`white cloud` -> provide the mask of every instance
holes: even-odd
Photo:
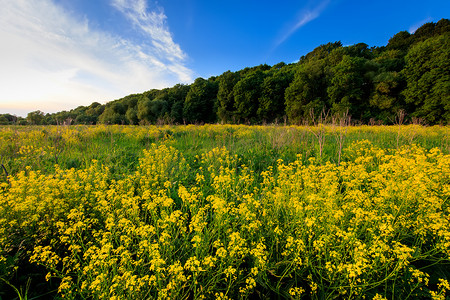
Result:
[[[166,17],[161,11],[148,11],[144,1],[113,0],[114,7],[120,10],[135,25],[138,32],[148,37],[144,43],[137,43],[108,32],[90,29],[88,20],[75,18],[51,0],[0,0],[0,38],[1,42],[0,53],[0,113],[10,112],[23,114],[23,110],[31,111],[38,109],[48,112],[74,108],[80,105],[88,105],[95,101],[105,102],[132,93],[140,92],[153,88],[161,88],[181,82],[191,82],[193,72],[184,65],[186,56],[172,38],[165,21]]]
[[[277,47],[285,41],[293,34],[302,27],[320,16],[320,15],[326,8],[331,0],[326,0],[321,2],[316,6],[311,9],[303,9],[300,13],[294,25],[284,32],[281,36],[275,43],[275,47]]]
[[[409,33],[414,34],[416,30],[424,24],[432,21],[433,19],[431,17],[427,17],[426,19],[421,20],[421,21],[414,24],[408,29]]]
[[[168,29],[165,21],[166,17],[160,8],[155,8],[159,11],[148,11],[146,0],[112,0],[113,6],[121,12],[136,26],[151,37],[152,45],[159,51],[161,55],[165,57],[172,62],[185,59],[185,55],[177,44],[174,43],[170,32]]]

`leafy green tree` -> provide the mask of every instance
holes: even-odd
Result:
[[[425,40],[434,36],[435,26],[436,24],[432,22],[428,22],[419,27],[414,33],[413,36],[414,42],[417,43]]]
[[[139,120],[137,114],[137,108],[135,107],[131,107],[127,109],[126,113],[126,117],[129,124],[133,125],[137,125],[139,122]]]
[[[406,31],[400,31],[391,38],[390,38],[388,42],[387,49],[392,50],[396,50],[405,51],[409,48],[413,41],[412,37],[410,33]]]
[[[172,106],[170,112],[170,117],[172,121],[172,122],[179,123],[183,123],[183,114],[184,100],[183,102],[177,101]]]
[[[327,92],[327,87],[329,83],[328,68],[327,61],[324,59],[314,61],[310,61],[299,66],[295,74],[294,80],[285,91],[285,95],[286,113],[291,123],[297,123],[308,116],[311,109],[317,112],[321,111],[324,107],[328,106]]]
[[[390,120],[400,109],[404,109],[405,107],[401,92],[405,85],[403,77],[399,72],[382,72],[375,77],[373,81],[374,85],[372,96],[370,98],[370,105],[372,109],[374,117],[385,122],[390,122]]]
[[[357,43],[357,44],[349,46],[345,48],[347,56],[348,55],[354,57],[360,57],[368,59],[372,59],[373,57],[373,55],[367,44],[363,43]]]
[[[10,123],[6,116],[3,114],[1,114],[0,117],[0,125],[9,125]]]
[[[440,19],[436,24],[434,29],[434,33],[435,35],[439,35],[444,34],[450,32],[450,20],[448,19]]]
[[[162,119],[168,111],[168,106],[167,101],[160,99],[155,99],[151,100],[146,96],[142,95],[141,99],[139,99],[137,107],[137,116],[138,120],[142,123],[153,124]]]
[[[312,60],[318,60],[326,58],[330,53],[336,49],[341,48],[343,44],[339,41],[335,42],[334,42],[321,45],[317,47],[312,51],[305,55],[300,58],[300,62],[304,62]]]
[[[227,123],[233,120],[235,108],[234,107],[234,93],[233,91],[234,87],[240,78],[239,74],[229,71],[228,71],[219,76],[218,80],[219,84],[217,96],[218,104],[218,110],[217,114],[220,121]]]
[[[236,84],[233,89],[234,99],[235,114],[238,121],[251,122],[255,122],[256,120],[257,112],[259,104],[259,99],[261,96],[262,89],[261,87],[264,80],[264,72],[259,69],[255,69],[257,70],[250,72],[244,77],[239,81]]]
[[[327,90],[332,106],[333,113],[342,113],[348,111],[351,116],[357,118],[364,118],[365,105],[364,100],[368,99],[367,90],[364,85],[370,86],[365,79],[365,67],[367,60],[359,57],[352,57],[345,55],[340,63],[332,69],[333,75],[331,82]]]
[[[217,99],[218,84],[216,82],[203,79],[204,78],[197,78],[191,85],[188,93],[185,100],[183,110],[183,117],[187,122],[191,123],[214,122],[216,119],[215,103]]]
[[[168,97],[167,101],[168,105],[169,115],[171,122],[179,123],[183,123],[183,110],[184,102],[189,91],[190,85],[178,84],[168,90]]]
[[[41,125],[44,119],[45,113],[39,110],[35,110],[37,111],[33,111],[27,114],[27,122],[32,125]]]
[[[126,111],[126,107],[122,102],[118,101],[114,101],[107,104],[104,111],[103,112],[99,117],[99,122],[103,124],[127,124],[127,120],[125,115]]]
[[[99,116],[103,113],[105,109],[105,105],[103,105],[97,102],[95,102],[88,106],[85,113],[86,115],[86,120],[84,120],[88,122],[83,124],[97,124]]]
[[[150,102],[150,111],[154,122],[159,122],[157,121],[163,120],[168,112],[168,106],[167,101],[166,101],[162,99],[155,99]]]
[[[406,78],[407,86],[403,93],[407,103],[414,105],[415,110],[413,116],[425,119],[428,123],[436,123],[442,120],[448,123],[450,119],[450,32],[446,34],[434,37],[417,44],[411,48],[406,57],[406,67],[402,72]]]
[[[140,99],[138,100],[137,109],[137,116],[140,123],[144,123],[149,124],[152,122],[153,118],[151,111],[151,100],[145,95],[141,95]]]
[[[19,119],[19,117],[6,113],[8,114],[1,114],[0,117],[0,125],[12,125],[17,123]]]
[[[259,99],[259,107],[257,111],[258,119],[264,121],[271,122],[277,119],[281,119],[285,114],[285,103],[284,94],[287,87],[289,86],[293,79],[293,72],[292,68],[284,67],[275,72],[271,72],[264,80],[261,86],[261,96]]]
[[[377,56],[373,61],[379,64],[379,70],[382,72],[400,72],[404,67],[405,63],[404,58],[404,54],[402,51],[398,50],[385,50]]]

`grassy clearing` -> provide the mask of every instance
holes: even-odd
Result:
[[[263,127],[206,125],[202,126],[133,127],[129,126],[23,127],[3,127],[0,132],[2,163],[10,177],[2,176],[0,192],[0,270],[2,297],[11,298],[18,295],[105,299],[189,298],[332,299],[338,297],[353,299],[413,299],[418,297],[444,299],[448,289],[450,236],[449,203],[450,189],[449,128],[409,126],[393,127]]]

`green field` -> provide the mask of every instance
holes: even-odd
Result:
[[[0,299],[22,298],[117,299],[337,299],[415,299],[419,298],[444,299],[449,288],[450,236],[449,198],[450,194],[450,127],[394,126],[294,126],[191,125],[185,126],[60,126],[0,127],[0,150],[2,168],[0,178]]]

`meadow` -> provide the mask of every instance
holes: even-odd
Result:
[[[335,299],[448,299],[450,270],[450,127],[409,125],[395,126],[245,126],[241,125],[167,126],[6,126],[0,127],[0,299]]]

